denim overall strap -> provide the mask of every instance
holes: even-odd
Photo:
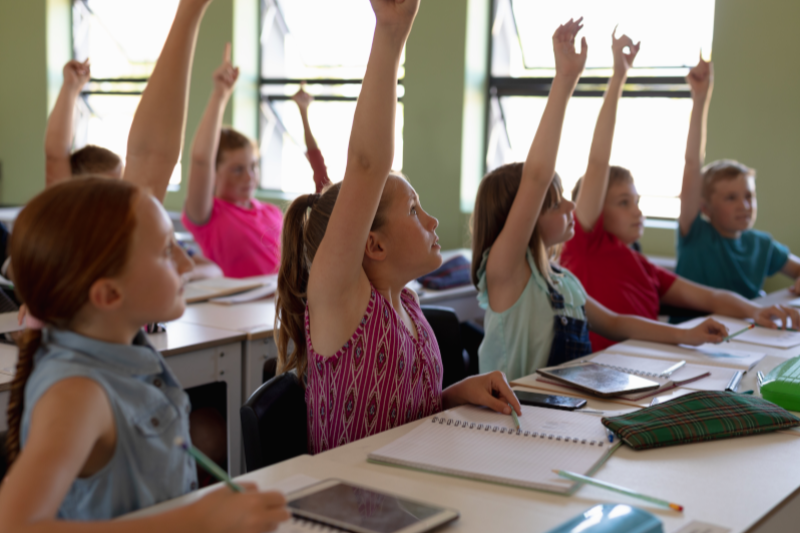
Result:
[[[553,339],[547,366],[556,366],[592,353],[587,321],[569,317],[558,312],[564,310],[564,297],[548,283],[550,305],[555,313],[553,325]]]

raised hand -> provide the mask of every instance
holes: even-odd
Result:
[[[575,47],[575,39],[582,26],[583,16],[576,21],[572,19],[565,24],[559,26],[552,38],[554,51],[557,74],[571,77],[578,78],[584,69],[588,49],[585,37],[582,37],[580,52],[576,52]]]
[[[710,318],[693,328],[685,330],[680,343],[695,346],[707,343],[720,343],[728,334],[727,328],[722,324]]]
[[[627,75],[628,70],[631,68],[634,60],[639,51],[641,42],[634,44],[630,37],[624,34],[618,38],[616,36],[616,26],[612,35],[612,51],[614,59],[614,75]],[[625,53],[626,47],[630,53]]]
[[[699,63],[691,69],[686,77],[686,80],[690,87],[693,99],[702,99],[706,98],[711,94],[713,87],[713,63],[704,60],[700,56]]]
[[[314,100],[313,96],[312,96],[304,90],[306,85],[304,81],[297,93],[292,96],[292,100],[296,103],[301,112],[307,111],[310,105]]]
[[[231,43],[226,43],[225,48],[224,55],[222,64],[213,72],[214,86],[214,90],[228,97],[231,93],[239,76],[239,68],[232,65],[231,60]]]
[[[407,34],[410,30],[415,17],[419,8],[420,0],[370,0],[374,12],[376,16],[376,21],[378,25],[395,28]]]
[[[75,90],[78,90],[84,86],[89,80],[91,76],[89,59],[87,58],[83,63],[76,60],[72,60],[65,64],[63,68],[63,82],[64,86]]]

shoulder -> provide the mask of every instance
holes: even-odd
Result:
[[[404,287],[404,288],[401,293],[405,295],[407,299],[411,299],[415,302],[417,306],[420,306],[420,302],[418,294],[414,290],[409,287]]]

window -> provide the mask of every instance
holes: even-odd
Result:
[[[618,34],[627,33],[635,41],[642,40],[642,48],[629,75],[619,106],[611,162],[632,170],[641,198],[641,206],[646,217],[677,218],[686,139],[692,102],[684,77],[690,67],[696,65],[700,49],[706,57],[710,56],[713,31],[714,0],[682,0],[641,2],[636,0],[579,0],[555,2],[544,0],[495,0],[492,33],[490,100],[487,142],[487,169],[491,170],[505,163],[524,160],[543,112],[554,71],[551,37],[557,26],[572,17],[584,16],[584,26],[580,34],[588,39],[589,51],[586,68],[567,110],[556,168],[568,192],[585,171],[592,137],[607,81],[612,72],[611,33],[618,23]]]
[[[95,144],[110,149],[124,158],[127,148],[128,133],[144,87],[153,69],[164,44],[179,4],[179,0],[73,0],[73,55],[77,60],[91,59],[92,78],[78,106],[78,116],[74,146],[78,148],[88,144]],[[180,186],[181,174],[180,162],[171,176],[170,189],[174,190]]]
[[[299,88],[302,80],[307,82],[306,90],[316,98],[309,110],[309,120],[312,131],[325,158],[329,175],[334,182],[344,177],[350,132],[357,99],[368,60],[374,29],[374,16],[369,3],[362,0],[261,0],[261,105],[260,132],[262,188],[291,193],[305,193],[313,190],[312,171],[306,159],[303,128],[299,113],[291,97]],[[395,142],[395,157],[393,168],[402,170],[403,87],[399,84]],[[402,66],[398,77],[402,80],[403,72]]]

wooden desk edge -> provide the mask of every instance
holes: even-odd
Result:
[[[243,333],[239,333],[222,339],[213,340],[172,349],[162,350],[160,352],[165,358],[167,357],[179,355],[204,349],[211,348],[228,344],[241,342],[247,339],[247,334]]]

